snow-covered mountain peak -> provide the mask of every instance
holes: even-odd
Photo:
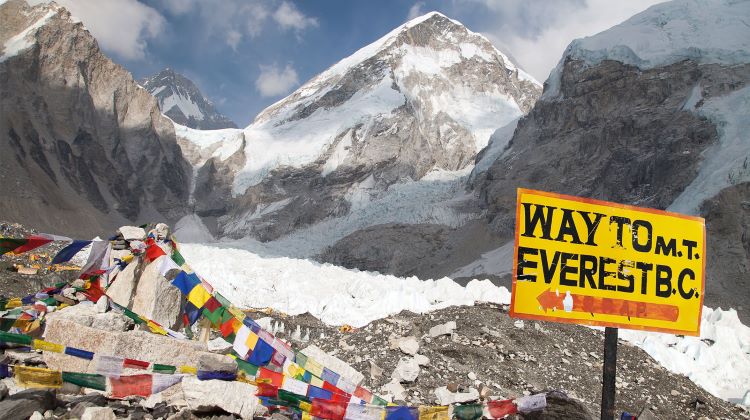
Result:
[[[166,68],[156,75],[143,79],[141,85],[157,98],[161,110],[166,115],[179,124],[192,128],[208,130],[227,128],[236,128],[236,124],[227,117],[217,112],[212,102],[204,97],[194,82],[170,68]]]
[[[458,170],[472,164],[474,155],[485,146],[493,131],[529,111],[539,93],[540,85],[495,48],[484,36],[470,31],[460,23],[435,11],[401,25],[310,80],[290,95],[264,110],[245,131],[247,163],[235,179],[234,194],[241,194],[250,186],[255,185],[274,168],[281,166],[300,167],[322,161],[321,173],[327,175],[337,168],[406,158],[403,147],[429,150],[421,163],[400,176],[418,180],[431,169]]]

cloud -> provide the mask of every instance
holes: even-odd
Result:
[[[244,39],[252,39],[258,36],[272,23],[282,31],[294,30],[298,33],[308,28],[318,26],[318,20],[313,17],[309,17],[304,14],[293,4],[286,1],[278,2],[273,2],[265,0],[158,0],[158,7],[166,13],[175,16],[181,16],[185,15],[197,18],[201,24],[195,28],[202,31],[206,39],[216,39],[225,43],[235,51]]]
[[[256,88],[262,97],[268,97],[279,96],[287,93],[295,86],[299,83],[297,72],[289,63],[282,70],[275,64],[268,66],[260,65],[260,74],[255,83]]]
[[[465,3],[478,3],[484,6],[488,13],[487,22],[491,22],[480,29],[496,46],[508,52],[517,59],[516,63],[540,81],[544,81],[560,59],[567,45],[574,39],[596,34],[617,24],[663,0],[632,0],[625,2],[615,2],[608,0],[563,0],[554,2],[515,0],[461,0]]]
[[[148,40],[153,39],[161,34],[165,25],[165,18],[156,10],[135,0],[57,0],[57,3],[69,10],[73,16],[81,20],[94,36],[104,49],[128,60],[141,60],[145,58]],[[39,3],[44,1],[35,1]]]
[[[273,15],[273,19],[284,29],[288,29],[303,30],[308,27],[318,27],[318,22],[316,18],[308,17],[299,11],[293,4],[286,1],[283,1],[282,3]]]
[[[411,20],[417,17],[424,15],[425,13],[423,9],[425,5],[424,1],[420,1],[412,5],[412,6],[409,10],[407,18],[407,20]]]

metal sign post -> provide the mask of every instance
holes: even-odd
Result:
[[[601,420],[612,420],[615,416],[615,395],[617,347],[618,337],[618,328],[605,327],[604,355],[603,378],[601,408]]]

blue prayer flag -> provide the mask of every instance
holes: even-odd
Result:
[[[89,360],[93,360],[94,356],[94,353],[92,352],[70,347],[66,347],[64,353],[68,355],[80,358],[88,359]]]
[[[172,282],[174,286],[181,290],[184,295],[188,295],[193,288],[197,285],[201,283],[197,275],[194,273],[189,274],[181,270],[176,277]]]
[[[262,339],[258,339],[258,340],[250,356],[247,360],[248,362],[257,366],[263,366],[267,365],[270,361],[272,357],[274,352],[274,348]]]
[[[419,417],[419,411],[417,407],[395,406],[386,407],[386,420],[417,420]]]
[[[74,240],[73,242],[61,250],[54,258],[50,264],[59,264],[68,261],[83,248],[92,243],[92,241],[78,240]]]

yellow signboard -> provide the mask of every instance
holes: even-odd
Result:
[[[704,289],[705,255],[705,219],[656,210],[519,188],[517,198],[513,285],[510,314],[515,317],[581,324],[666,332],[688,335],[699,335]]]

